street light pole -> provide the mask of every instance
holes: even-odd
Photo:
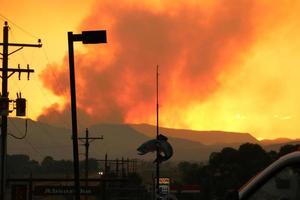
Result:
[[[78,141],[78,131],[77,124],[76,95],[75,79],[74,58],[73,38],[73,34],[72,32],[68,32],[68,38],[69,58],[69,62],[70,82],[71,104],[72,125],[72,130],[73,150],[73,158],[74,176],[75,198],[76,200],[80,200],[80,191],[79,172],[79,168]]]
[[[73,34],[73,32],[68,32],[68,38],[69,60],[70,83],[71,103],[72,126],[73,153],[74,176],[74,189],[75,200],[80,200],[80,195],[79,164],[78,141],[77,115],[76,96],[75,72],[74,61],[74,51],[73,42],[77,41],[81,41],[83,44],[87,44],[106,43],[106,33],[105,29],[100,31],[83,31],[82,34]]]

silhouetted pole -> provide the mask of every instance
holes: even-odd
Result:
[[[78,137],[77,120],[76,97],[75,77],[74,60],[73,36],[73,32],[68,32],[68,40],[69,58],[69,62],[70,82],[71,104],[72,125],[72,131],[73,151],[73,158],[74,176],[75,198],[76,200],[80,200],[80,192],[79,171],[79,167],[78,142],[77,135]]]
[[[8,68],[8,57],[14,53],[20,50],[24,47],[43,47],[38,39],[39,44],[25,44],[13,43],[9,43],[9,27],[7,22],[5,21],[3,29],[3,43],[0,43],[0,46],[3,46],[2,59],[2,67],[0,70],[2,73],[1,77],[2,79],[2,95],[1,97],[2,101],[5,101],[4,105],[1,105],[1,142],[1,181],[0,198],[1,200],[5,198],[6,188],[6,163],[7,141],[7,121],[8,115],[10,111],[9,109],[8,86],[8,80],[16,71],[19,75],[19,80],[22,73],[27,73],[28,80],[30,73],[35,72],[27,66],[27,69],[13,68]],[[10,46],[19,47],[18,49],[13,51],[14,52],[9,53],[8,48]],[[21,116],[25,115],[25,111]],[[9,74],[8,76],[8,72],[12,72]],[[17,113],[18,116],[18,110]]]
[[[127,159],[127,176],[129,174],[130,170],[130,162],[128,157]]]
[[[116,161],[116,175],[119,176],[119,162],[117,158]]]
[[[157,123],[156,138],[157,140],[159,139],[158,135],[159,137],[159,95],[159,68],[157,64],[156,82],[156,89],[157,105],[156,103]],[[156,156],[156,188],[157,198],[158,200],[160,195],[159,188],[159,180],[160,176],[159,161],[159,148],[157,145]]]
[[[6,144],[7,138],[7,117],[6,115],[2,115],[1,132],[1,199],[4,199],[5,197],[6,174],[6,158],[7,142]],[[8,70],[8,34],[9,28],[7,23],[6,21],[3,30],[3,46],[2,73],[2,97],[4,98],[8,98],[8,93],[7,89],[8,85],[7,77],[8,73],[7,68]]]
[[[105,157],[105,167],[104,174],[107,175],[108,171],[108,162],[107,164],[108,157],[106,152]]]
[[[84,137],[79,137],[78,139],[82,141],[82,140],[84,141],[85,151],[85,171],[86,185],[87,188],[88,184],[88,178],[89,162],[88,164],[89,156],[89,149],[90,143],[94,141],[95,140],[99,139],[103,139],[103,136],[99,137],[89,137],[89,131],[90,130],[86,129],[86,136]]]
[[[32,195],[33,191],[33,185],[32,176],[32,172],[30,172],[29,183],[29,190],[28,197],[29,195],[29,200],[33,200],[33,193]]]
[[[135,174],[137,167],[137,160],[133,160],[133,171]]]
[[[155,198],[156,194],[156,193],[155,189],[156,191],[155,186],[155,178],[153,172],[152,173],[152,188],[153,188],[151,192],[151,194],[152,198],[150,199],[155,200],[156,200],[156,196]]]
[[[125,175],[124,161],[124,157],[122,157],[122,177],[126,176]]]
[[[72,126],[73,153],[74,171],[74,184],[75,190],[74,194],[76,200],[80,200],[80,191],[79,170],[79,164],[78,141],[77,117],[76,94],[75,74],[74,61],[74,51],[73,42],[78,41],[82,41],[83,44],[87,44],[106,43],[107,39],[106,38],[106,31],[83,31],[82,34],[73,34],[73,32],[68,32],[68,38],[69,60],[70,82],[71,104]]]
[[[87,178],[88,180],[89,168],[89,162],[88,164],[89,160],[88,162],[89,158],[89,145],[90,147],[89,138],[89,133],[87,128],[86,131],[86,136],[85,141],[86,139],[85,146],[85,173],[86,183],[86,187],[88,186],[88,182]]]

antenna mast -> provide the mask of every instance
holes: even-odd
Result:
[[[156,133],[156,138],[158,141],[159,137],[158,138],[159,134],[159,66],[157,65],[156,82],[156,116],[157,121],[156,128],[157,126]],[[159,186],[160,171],[159,164],[159,148],[157,145],[156,156],[156,190],[157,198],[158,200],[160,195]]]

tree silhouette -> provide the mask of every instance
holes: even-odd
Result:
[[[181,178],[184,184],[200,184],[202,188],[202,199],[210,199],[220,197],[224,197],[227,191],[231,189],[237,189],[240,187],[252,177],[268,165],[278,157],[275,151],[268,153],[258,144],[244,143],[237,149],[229,147],[224,148],[219,152],[215,152],[211,153],[207,165],[201,165],[187,162],[183,162],[178,165],[179,170],[181,173]]]
[[[282,146],[279,151],[278,156],[280,157],[291,152],[298,150],[300,146],[299,144],[291,145],[293,144],[288,144],[283,146]]]

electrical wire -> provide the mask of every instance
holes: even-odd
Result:
[[[25,140],[24,141],[38,154],[41,159],[45,158],[46,156],[47,155],[43,155],[40,151],[38,151],[36,147],[33,146],[31,142],[29,142],[25,137]]]
[[[12,79],[10,80],[14,83],[12,85],[17,87],[20,92],[22,90],[27,86],[27,82],[26,81],[25,85],[21,86],[20,82],[19,84],[20,81],[19,80],[17,81],[16,79]],[[21,52],[18,52],[17,56],[16,54],[17,60],[23,59],[22,60],[24,61],[22,62],[29,63],[24,54],[22,50]],[[10,37],[14,40],[16,40],[16,38],[14,34],[13,30],[11,30],[9,31]],[[13,53],[11,56],[14,55]]]
[[[42,153],[37,149],[62,149],[69,148],[69,147],[62,144],[60,144],[57,142],[56,141],[57,145],[46,147],[45,146],[37,148],[27,139],[25,134],[21,137],[16,136],[9,133],[9,135],[13,137],[13,138],[20,139],[24,139],[24,142],[28,144],[38,155],[41,159],[45,158],[46,156],[46,154]],[[10,123],[14,126],[17,131],[21,133],[21,132],[15,123],[14,123],[13,120],[9,121],[13,123]],[[26,135],[27,133],[28,128],[28,124],[27,120],[29,119],[26,119]],[[48,132],[46,130],[41,128],[42,127],[35,126],[41,129],[40,130],[44,130],[44,132],[42,131],[42,133],[44,133]],[[55,143],[55,140],[52,141]],[[49,137],[51,136],[47,134]]]
[[[39,38],[31,33],[14,22],[0,13],[0,20],[2,17],[3,21],[7,21],[15,27],[17,28],[28,35],[36,39],[40,39]],[[22,136],[21,137],[8,133],[10,136],[16,139],[25,139],[26,142],[38,153],[41,155],[39,151],[26,139],[27,133],[27,118],[26,120],[26,127],[25,134]],[[46,130],[45,131],[45,127],[36,125],[42,132],[50,138],[52,138],[50,133]],[[44,56],[46,60],[47,64],[49,64],[49,58],[44,48],[42,48]],[[24,55],[22,52],[21,56],[23,60],[23,61],[27,62],[28,60]],[[13,125],[20,134],[21,132],[16,126],[14,123],[12,123]],[[47,100],[48,95],[43,91],[41,92],[45,94],[44,96]],[[57,77],[55,73],[53,73],[52,75],[57,81]],[[16,38],[14,34],[11,32],[10,31],[12,38]],[[70,121],[65,121],[67,123],[64,123],[70,125]],[[21,86],[17,83],[19,89],[20,91]],[[56,142],[60,147],[63,144],[60,144]],[[23,90],[25,86],[26,87],[27,84],[22,88]],[[58,83],[58,81],[55,82]],[[49,98],[48,99],[49,101]]]
[[[4,16],[4,15],[0,13],[0,20],[2,17],[3,21],[7,21],[12,24],[19,29],[28,35],[29,35],[34,38],[39,39],[39,38],[23,28],[8,18]],[[43,48],[42,47],[43,54],[45,58],[47,66],[50,63],[49,58],[45,49]],[[18,89],[18,90],[22,90],[28,86],[27,82],[24,86],[19,86],[21,85],[17,82],[15,80],[13,85],[17,85]],[[21,56],[24,62],[28,63],[28,60],[22,52],[21,55]],[[47,96],[45,92],[44,91],[40,91],[44,94],[44,98],[45,96],[48,103],[49,101],[49,97],[47,100]],[[12,38],[16,38],[13,33],[14,32],[10,31]],[[54,79],[58,80],[56,75],[54,74],[51,75],[55,78]],[[70,124],[69,120],[67,123],[67,120],[65,124],[70,125]],[[33,56],[33,51],[32,53],[32,57],[36,58],[38,56]],[[58,83],[58,81],[56,81],[54,82]]]
[[[28,35],[36,39],[40,39],[40,38],[34,35],[17,24],[15,23],[11,20],[0,13],[0,17],[4,20],[2,21],[7,21],[11,24],[12,24],[19,29]]]
[[[25,139],[26,135],[27,137],[28,123],[28,119],[26,119],[25,122],[25,130],[24,135],[20,137],[18,136],[13,135],[12,133],[8,133],[8,135],[16,139],[22,140]],[[21,133],[21,132],[18,128],[14,123],[15,122],[11,121],[13,125],[16,129],[17,131]]]
[[[21,137],[15,135],[11,133],[8,133],[8,135],[16,139],[23,140],[38,154],[42,159],[43,157],[43,156],[41,152],[30,142],[26,138],[28,131],[28,119],[26,119],[25,127],[25,131],[24,135],[18,128],[12,120],[12,124],[15,128],[20,134],[23,134]],[[36,38],[34,39],[38,39],[40,38],[36,36],[31,33],[14,22],[0,13],[0,20],[3,19],[3,21],[7,21],[15,27],[17,28],[31,37]],[[37,126],[41,131],[42,129],[42,133],[46,134],[49,138],[52,138],[50,134],[45,128],[41,126]],[[50,63],[49,60],[48,56],[44,48],[42,48],[44,55],[48,65]],[[28,63],[28,59],[24,56],[23,52],[21,55],[23,60],[24,61]],[[53,148],[57,148],[59,146],[61,146],[59,148],[67,148],[61,144],[57,143],[59,145],[55,147]],[[11,31],[10,33],[13,39],[14,38],[15,38],[13,33]],[[20,86],[21,85],[17,84],[19,88],[20,91]],[[32,57],[34,57],[32,52],[31,58]],[[54,74],[55,79],[57,79],[57,78]],[[46,93],[42,91],[44,94]],[[24,88],[23,86],[22,90]]]
[[[52,140],[52,143],[55,143],[59,145],[57,146],[62,146],[64,145],[60,143],[53,138],[53,135],[52,137],[50,132],[49,134],[49,131],[43,126],[37,123],[33,123],[35,127],[36,127],[40,130],[42,130],[40,131],[50,139]]]
[[[56,74],[56,72],[55,74],[52,70],[50,74],[49,72],[49,76],[54,77],[52,78],[56,81],[55,82],[59,88],[59,80]],[[46,50],[44,49],[46,48],[42,48],[43,54],[45,58],[47,65],[49,65],[50,64],[49,57]],[[62,124],[64,124],[68,127],[71,127],[71,123],[70,125],[71,120],[65,120],[64,118],[62,119],[64,123]],[[50,99],[48,94],[45,94],[47,93],[43,91],[45,90],[41,90],[41,91],[44,95],[44,98],[45,96],[47,102],[50,102]]]
[[[11,136],[16,139],[21,139],[23,140],[24,138],[24,142],[28,144],[31,148],[32,150],[36,152],[36,154],[41,158],[39,159],[43,159],[46,156],[44,155],[33,145],[32,144],[32,143],[28,141],[26,137],[27,135],[28,124],[27,121],[29,119],[26,119],[25,128],[26,128],[25,130],[25,134],[21,137],[16,136],[10,133],[7,134],[10,136]],[[21,133],[21,132],[12,120],[10,120],[10,121],[17,131]]]
[[[0,20],[2,17],[3,21],[7,21],[11,24],[12,24],[19,29],[28,35],[36,39],[40,39],[40,38],[31,33],[17,24],[13,21],[7,17],[6,17],[2,14],[0,12]],[[47,65],[49,65],[50,61],[49,63],[49,58],[47,54],[47,53],[44,48],[42,48],[45,58],[47,62]],[[66,123],[69,127],[70,125],[70,121],[65,121],[65,125]],[[26,63],[26,59],[27,60],[23,54],[22,55],[23,59]],[[79,126],[83,126],[81,122],[79,120],[78,123]],[[54,74],[53,73],[54,79],[58,80],[56,75]],[[28,84],[24,84],[26,85],[21,88],[24,89],[27,85]],[[58,81],[55,82],[58,83]],[[44,92],[43,92],[44,94],[46,93]],[[17,85],[19,85],[18,83]],[[19,87],[20,89],[20,86]]]

